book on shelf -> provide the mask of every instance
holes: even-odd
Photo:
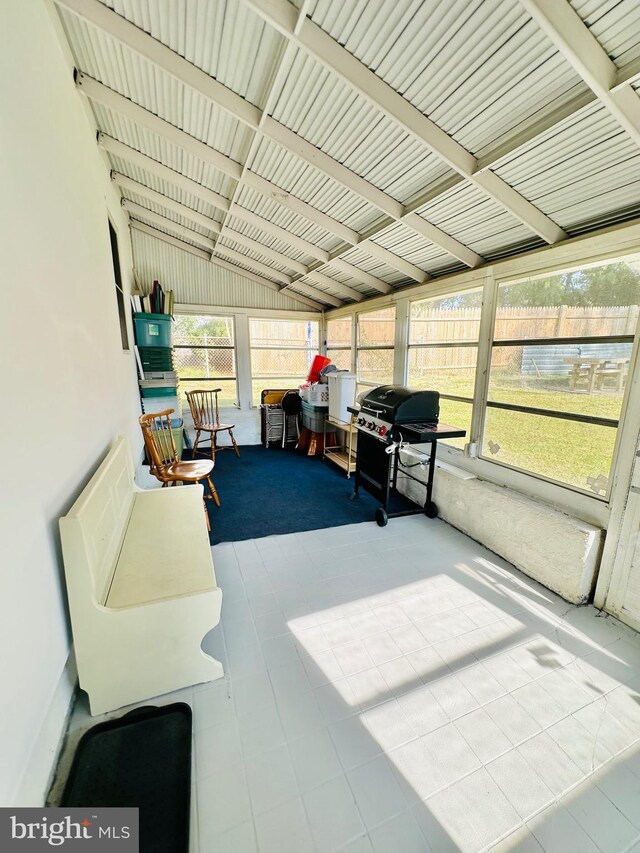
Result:
[[[145,295],[131,295],[130,300],[134,313],[143,313],[164,314],[173,316],[174,302],[174,290],[165,291],[157,280],[155,280],[151,292]]]

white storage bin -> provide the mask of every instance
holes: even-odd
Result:
[[[355,401],[356,383],[356,378],[355,374],[348,372],[339,372],[333,372],[328,374],[329,417],[334,420],[345,423],[350,423],[351,415],[347,410],[347,406],[353,406]]]

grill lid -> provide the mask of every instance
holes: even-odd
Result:
[[[403,424],[423,422],[430,422],[437,423],[439,416],[439,393],[435,391],[413,391],[402,386],[384,385],[373,389],[362,399],[362,410],[378,417],[390,423]]]

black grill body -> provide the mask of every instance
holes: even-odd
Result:
[[[366,395],[362,402],[362,411],[367,412],[391,424],[406,424],[422,422],[438,423],[439,417],[439,393],[435,391],[413,391],[402,386],[384,385],[374,389]]]
[[[438,510],[432,499],[432,493],[435,465],[436,445],[439,438],[464,437],[465,431],[439,423],[439,393],[435,391],[413,391],[402,386],[384,385],[373,389],[363,398],[360,410],[349,406],[349,411],[354,414],[354,422],[358,430],[358,439],[353,498],[357,498],[359,487],[363,487],[381,502],[382,506],[376,510],[376,521],[381,526],[386,525],[388,518],[424,512],[429,517],[436,517]],[[407,471],[407,467],[399,459],[399,445],[404,444],[417,444],[427,442],[431,443],[431,454],[423,460],[429,466],[424,506],[388,513],[390,497],[396,492],[399,466],[403,467],[402,475],[420,482]]]

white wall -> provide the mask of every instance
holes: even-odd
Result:
[[[134,362],[121,347],[107,221],[108,211],[118,232],[124,284],[130,285],[132,261],[128,229],[96,145],[90,115],[72,83],[72,63],[62,50],[49,0],[0,3],[0,230],[2,277],[0,352],[4,406],[0,533],[3,554],[0,589],[0,805],[41,803],[72,688],[64,671],[70,648],[57,524],[101,460],[115,435],[128,433],[138,457],[141,447],[136,417],[139,411]]]

